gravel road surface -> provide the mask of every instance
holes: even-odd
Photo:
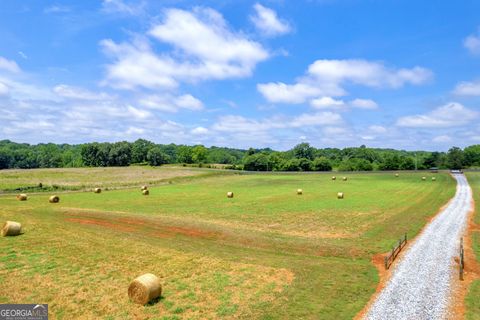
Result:
[[[366,315],[365,319],[413,319],[417,320],[426,319],[444,319],[448,317],[448,308],[452,292],[452,282],[458,281],[458,266],[453,259],[459,255],[460,239],[466,227],[468,213],[471,209],[472,191],[464,175],[459,174],[454,176],[457,181],[457,188],[455,196],[446,208],[442,210],[410,247],[401,261],[394,262],[394,270],[392,276],[387,284],[377,297]]]

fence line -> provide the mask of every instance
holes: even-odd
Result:
[[[389,268],[402,249],[404,248],[407,242],[407,233],[405,233],[404,237],[400,239],[399,240],[397,245],[393,247],[392,248],[391,252],[385,257],[384,262],[385,269],[389,269]]]
[[[459,278],[460,280],[464,280],[464,253],[463,240],[463,236],[460,240],[460,250],[459,254],[460,258],[459,265]]]

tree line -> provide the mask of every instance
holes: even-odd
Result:
[[[17,143],[7,140],[0,141],[0,169],[19,168],[99,167],[114,166],[126,166],[134,164],[158,166],[165,164],[176,164],[206,166],[210,164],[222,164],[231,169],[258,171],[329,171],[333,170],[346,171],[400,170],[428,169],[434,167],[442,169],[480,168],[480,145],[474,145],[464,148],[452,147],[446,152],[410,151],[374,148],[369,148],[365,146],[344,148],[315,148],[307,143],[301,143],[287,151],[275,151],[269,148],[247,150],[212,146],[208,148],[202,145],[193,146],[170,144],[156,144],[147,140],[139,139],[134,142],[97,143],[99,142],[72,145],[51,143],[32,145],[24,143]]]

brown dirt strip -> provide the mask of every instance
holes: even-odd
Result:
[[[465,301],[469,288],[473,281],[480,278],[480,263],[476,260],[476,256],[472,247],[472,233],[480,231],[480,226],[475,224],[474,221],[475,214],[480,214],[475,211],[475,204],[472,198],[472,206],[474,209],[469,213],[467,229],[463,238],[464,246],[464,261],[465,259],[464,277],[463,281],[458,280],[455,284],[452,304],[450,309],[452,315],[452,319],[465,319]],[[459,259],[454,260],[458,266]]]

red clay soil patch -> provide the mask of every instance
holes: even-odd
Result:
[[[476,225],[473,221],[475,213],[475,209],[469,213],[467,230],[463,238],[464,246],[464,257],[465,261],[464,276],[464,280],[460,281],[458,277],[454,278],[454,291],[452,295],[453,299],[451,303],[450,311],[452,315],[452,319],[464,319],[465,315],[465,298],[468,292],[469,287],[473,281],[480,278],[480,264],[477,262],[475,254],[472,247],[472,232],[479,231],[478,225]],[[458,270],[459,257],[455,259],[457,270]],[[475,204],[472,199],[472,207],[475,208]]]
[[[146,234],[159,238],[168,238],[180,235],[195,238],[221,238],[221,234],[217,232],[208,231],[195,228],[168,226],[161,224],[157,221],[138,218],[124,217],[120,217],[106,221],[102,218],[98,218],[98,214],[92,213],[87,213],[83,212],[79,214],[69,211],[71,212],[65,213],[70,216],[75,216],[75,218],[66,218],[65,221],[74,222],[86,225],[96,225],[105,227],[111,229],[126,232],[130,232],[139,231],[139,228],[146,231]]]
[[[165,227],[165,229],[176,234],[180,234],[191,237],[198,238],[215,238],[219,235],[218,234],[214,232],[205,231],[198,229],[191,228],[177,227]]]
[[[96,225],[105,227],[110,229],[122,231],[127,232],[132,232],[137,230],[137,228],[121,225],[99,220],[90,219],[70,218],[66,218],[65,220],[70,222],[74,222],[86,225]]]

